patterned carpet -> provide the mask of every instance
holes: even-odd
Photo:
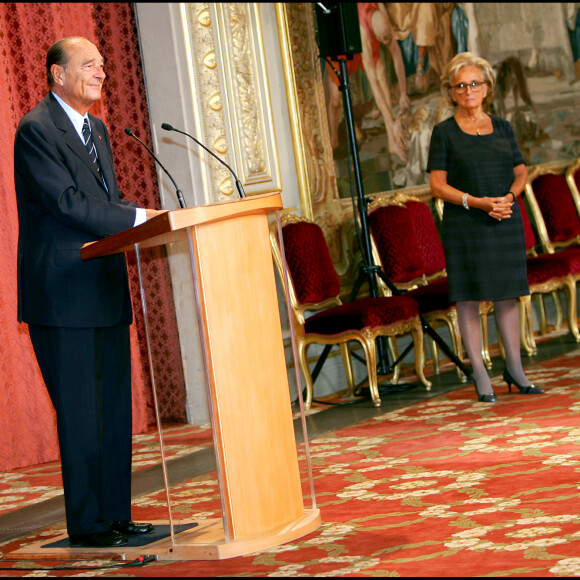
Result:
[[[153,562],[142,568],[93,570],[91,574],[103,576],[177,577],[320,576],[397,576],[409,577],[518,576],[526,577],[580,576],[580,512],[579,508],[580,462],[580,349],[527,368],[529,379],[547,388],[543,396],[510,395],[503,380],[493,380],[498,399],[496,404],[477,403],[472,385],[371,419],[312,440],[311,448],[316,500],[322,515],[322,527],[297,541],[263,552],[222,561]],[[172,490],[177,517],[194,515],[196,520],[219,517],[220,504],[215,472],[197,478]],[[20,496],[19,486],[33,482],[37,494],[49,493],[58,476],[56,466],[27,470],[27,479],[3,477],[3,502],[18,504],[21,500],[6,500],[10,496]],[[165,518],[164,492],[135,499],[133,517],[140,521]],[[36,568],[48,567],[47,562],[3,561],[4,575],[47,575]],[[64,533],[61,525],[0,545],[5,554],[43,538],[49,539]],[[108,562],[64,562],[69,570],[54,570],[50,576],[88,575],[78,567],[112,564]],[[177,428],[169,439],[175,455],[192,440],[187,428]],[[155,461],[155,452],[143,441],[136,461]],[[204,445],[202,430],[198,428],[197,445]]]
[[[60,472],[60,462],[56,461],[49,463],[36,465],[0,474],[0,512],[6,513],[62,494],[62,480]],[[189,454],[212,445],[212,438],[210,424],[196,426],[186,425],[169,426],[163,430],[165,456],[169,460]],[[137,435],[133,437],[133,470],[139,470],[159,464],[161,460],[158,434],[156,429],[146,434]]]

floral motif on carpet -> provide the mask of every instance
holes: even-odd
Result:
[[[131,573],[137,576],[446,576],[580,576],[580,512],[579,508],[580,436],[580,355],[578,351],[527,368],[528,378],[546,388],[545,396],[510,395],[499,377],[493,381],[498,400],[496,404],[477,403],[472,385],[362,422],[311,441],[311,458],[317,507],[321,509],[322,525],[317,531],[294,542],[259,553],[223,561],[157,562]],[[220,515],[219,492],[214,472],[171,489],[174,517],[216,518]],[[166,518],[164,491],[135,499],[133,517],[138,520]],[[4,552],[22,545],[22,539],[3,545]],[[47,537],[60,535],[62,528],[41,532]],[[36,533],[25,541],[38,541]]]

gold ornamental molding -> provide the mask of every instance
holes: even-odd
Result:
[[[312,3],[277,3],[275,6],[288,105],[300,193],[302,215],[314,220],[324,231],[332,258],[338,273],[342,277],[348,274],[353,265],[348,241],[345,240],[343,224],[353,218],[351,199],[340,199],[336,182],[333,154],[329,134],[325,94],[318,48],[316,40],[314,9]]]
[[[281,191],[281,182],[263,45],[259,6],[255,3],[190,3],[183,5],[189,55],[192,71],[192,88],[198,138],[235,171],[247,195],[277,192]],[[238,195],[234,179],[225,167],[207,154],[206,161],[209,175],[206,196],[208,202],[218,202]]]
[[[276,10],[286,86],[287,97],[291,111],[291,125],[299,174],[299,181],[303,214],[314,218],[319,214],[328,209],[328,203],[339,199],[334,172],[334,162],[330,143],[324,91],[316,41],[313,5],[309,3],[276,3]]]

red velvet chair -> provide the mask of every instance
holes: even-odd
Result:
[[[580,205],[575,182],[579,178],[577,161],[566,170],[547,169],[539,166],[530,171],[525,189],[525,197],[534,221],[542,250],[542,256],[554,255],[566,263],[568,275],[574,287],[573,299],[568,299],[568,312],[567,319],[570,330],[576,341],[580,341],[577,320],[577,307],[576,286],[580,277]]]
[[[545,311],[543,303],[543,296],[549,293],[553,294],[558,316],[556,327],[561,324],[562,314],[557,292],[562,291],[565,296],[567,304],[567,321],[570,332],[579,341],[575,283],[570,271],[570,264],[568,259],[560,253],[537,254],[538,243],[530,221],[524,199],[530,193],[526,190],[517,199],[523,220],[527,254],[528,283],[530,288],[530,296],[536,298],[540,325],[540,334],[545,334],[547,330]],[[533,331],[533,322],[530,297],[521,297],[520,302],[520,321],[523,346],[529,355],[537,352]]]
[[[284,253],[290,280],[288,297],[294,317],[296,333],[299,364],[305,380],[305,408],[309,410],[313,397],[313,383],[307,356],[308,347],[313,343],[325,345],[339,345],[346,372],[350,396],[354,395],[354,381],[348,344],[351,340],[359,342],[365,354],[370,393],[375,406],[380,406],[381,400],[379,395],[375,341],[378,336],[393,337],[411,333],[415,350],[415,371],[420,382],[429,390],[432,383],[425,378],[422,365],[423,351],[423,336],[416,300],[406,296],[365,298],[344,304],[339,300],[340,285],[322,229],[310,220],[287,213],[281,217]],[[271,227],[270,237],[274,260],[280,276],[285,279],[276,222]],[[317,312],[307,317],[309,311]]]
[[[386,276],[401,290],[407,290],[405,295],[413,297],[419,303],[419,312],[433,328],[446,326],[450,333],[452,348],[459,360],[463,360],[462,342],[457,319],[457,312],[454,304],[450,304],[444,251],[430,207],[415,197],[399,193],[392,197],[378,196],[368,205],[368,219],[371,236],[374,263],[382,268]],[[435,372],[439,373],[439,361],[437,344],[431,339],[431,347]],[[387,296],[391,295],[391,290],[379,277],[379,286],[383,295]],[[465,374],[458,368],[458,375],[463,382],[467,380]]]
[[[565,175],[554,169],[547,169],[537,165],[530,171],[526,188],[527,199],[538,230],[540,241],[545,253],[553,253],[559,249],[580,246],[580,218],[569,183]]]

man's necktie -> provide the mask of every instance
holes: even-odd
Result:
[[[95,164],[98,172],[106,188],[107,188],[105,180],[101,170],[100,165],[98,160],[96,148],[93,140],[91,130],[88,119],[85,117],[83,125],[82,132],[84,143],[91,158],[93,163]]]

